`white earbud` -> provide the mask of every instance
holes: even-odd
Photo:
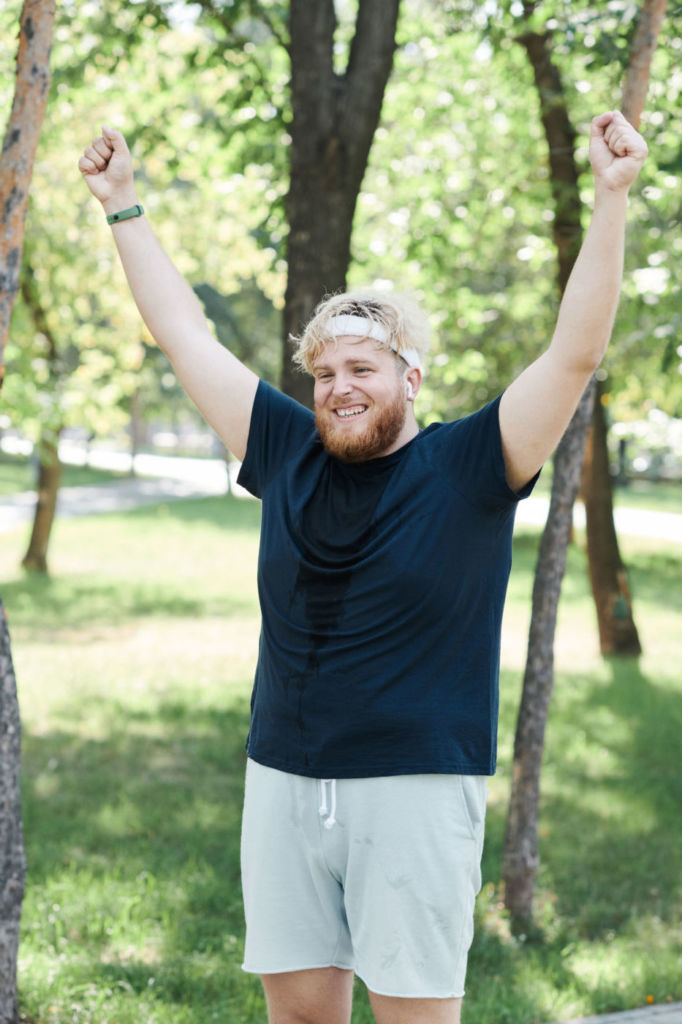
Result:
[[[413,399],[414,395],[413,388],[410,381],[406,381],[406,395],[408,399]]]

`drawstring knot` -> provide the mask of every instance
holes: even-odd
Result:
[[[332,829],[336,822],[335,814],[336,814],[336,779],[321,779],[321,804],[319,810],[320,817],[327,816],[323,826],[328,830]],[[330,807],[327,806],[327,784],[329,784],[331,793],[330,800]]]

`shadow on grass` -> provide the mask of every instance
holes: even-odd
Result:
[[[645,677],[634,659],[608,661],[609,679],[596,682],[562,675],[557,684],[573,693],[559,714],[551,714],[543,773],[540,830],[541,873],[538,887],[552,894],[558,916],[582,938],[599,940],[643,916],[654,915],[665,921],[678,917],[682,898],[682,828],[678,809],[682,804],[682,779],[675,754],[682,731],[682,693]],[[500,879],[507,804],[489,808],[483,877]]]
[[[628,567],[635,605],[635,619],[637,615],[637,600],[661,604],[668,609],[676,609],[682,611],[682,587],[680,583],[682,558],[680,554],[665,554],[661,552],[646,553],[640,552],[628,558]]]
[[[560,795],[553,797],[547,847],[551,850],[551,832],[573,833],[580,850],[581,875],[572,880],[571,891],[555,885],[561,909],[575,916],[584,935],[600,937],[640,916],[654,915],[664,921],[678,917],[682,892],[682,832],[679,809],[682,804],[682,779],[674,755],[682,730],[682,694],[644,676],[635,660],[609,659],[609,682],[594,685],[583,701],[583,731],[589,748],[597,751],[604,744],[606,768],[600,771],[597,763],[571,764],[562,770],[570,789],[584,797],[577,802]],[[560,879],[569,876],[570,845],[557,842],[558,854],[550,853],[552,869]],[[608,740],[604,736],[604,723],[608,725]]]
[[[150,617],[197,618],[201,616],[228,616],[253,613],[253,599],[249,596],[227,591],[205,595],[195,590],[186,594],[180,584],[171,587],[166,583],[94,579],[78,576],[59,578],[29,576],[3,585],[3,598],[9,614],[11,628],[21,626],[38,630],[42,636],[50,631],[61,632],[66,628],[90,630],[94,627],[115,626],[127,621]]]
[[[227,528],[233,531],[258,532],[260,528],[261,514],[261,502],[256,500],[225,495],[226,496],[189,499],[178,499],[158,504],[141,506],[125,513],[127,518],[145,521],[152,519],[175,520],[184,523],[194,524],[204,522],[220,528]]]
[[[31,844],[31,879],[42,882],[57,868],[82,864],[92,855],[104,874],[112,864],[134,864],[133,870],[154,869],[155,864],[169,866],[197,853],[222,848],[240,816],[245,759],[244,748],[249,718],[248,700],[241,697],[225,708],[197,708],[177,700],[160,704],[151,711],[132,710],[116,700],[107,703],[106,718],[111,724],[105,739],[83,739],[84,729],[35,735],[26,730],[23,739],[23,795],[25,827]],[[216,812],[215,820],[205,827],[193,814],[202,812],[204,803]]]
[[[111,726],[105,739],[86,739],[75,730],[23,736],[23,806],[29,870],[23,934],[27,949],[60,956],[70,991],[89,984],[94,992],[132,990],[149,994],[150,976],[155,1000],[224,1009],[243,1004],[246,981],[240,969],[243,927],[239,859],[240,828],[246,736],[249,716],[248,702],[242,697],[223,707],[198,708],[177,700],[163,704],[148,713],[111,700],[106,713]]]

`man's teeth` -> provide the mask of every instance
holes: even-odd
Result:
[[[349,418],[363,414],[367,407],[354,407],[352,408],[339,408],[335,410],[337,415],[343,418]]]

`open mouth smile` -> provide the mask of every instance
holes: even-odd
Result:
[[[355,405],[353,406],[345,407],[334,409],[334,415],[338,418],[345,420],[347,420],[359,417],[367,411],[367,406],[361,405]]]

